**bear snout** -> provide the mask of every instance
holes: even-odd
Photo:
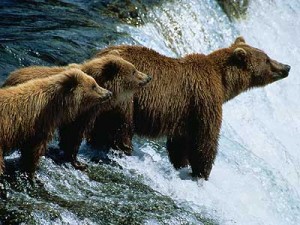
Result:
[[[102,101],[105,101],[111,98],[113,94],[111,93],[113,92],[107,91],[107,93],[102,97],[101,98]]]
[[[152,80],[152,76],[148,75],[146,76],[148,76],[146,82],[147,80],[147,83],[151,81]]]
[[[147,84],[152,80],[152,76],[148,75],[145,74],[146,78],[144,77],[141,81],[140,86],[143,86]]]
[[[285,64],[278,63],[276,64],[272,64],[274,65],[273,70],[273,77],[275,81],[278,80],[288,77],[289,72],[291,68],[290,66]]]
[[[145,84],[149,83],[152,79],[153,78],[149,75],[145,75],[147,76],[143,83]]]
[[[288,74],[291,68],[289,65],[284,65],[284,69]]]
[[[282,78],[283,78],[287,77],[291,68],[289,65],[284,65],[283,67],[282,74]]]
[[[98,95],[98,99],[100,102],[101,103],[105,102],[111,98],[113,94],[112,93],[111,91],[105,89],[100,87],[100,90],[99,88],[97,93]]]

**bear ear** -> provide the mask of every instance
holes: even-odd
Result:
[[[115,76],[119,73],[120,67],[116,61],[114,60],[110,60],[106,62],[103,66],[102,73],[102,77],[103,77],[105,81],[113,80]]]
[[[68,68],[72,68],[81,69],[81,68],[80,64],[74,63],[70,63],[72,64],[68,64]]]
[[[244,44],[246,43],[244,38],[242,36],[238,36],[240,37],[237,37],[234,43],[233,44],[233,45]]]
[[[70,92],[74,90],[79,84],[79,79],[78,74],[74,73],[67,73],[66,75],[65,73],[65,78],[62,83],[64,90],[67,90],[65,91]]]
[[[233,52],[234,57],[239,61],[241,62],[245,61],[247,54],[246,50],[240,47],[236,48]]]
[[[108,52],[108,54],[117,56],[121,56],[120,52],[117,50],[112,50]]]

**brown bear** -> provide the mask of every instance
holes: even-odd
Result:
[[[4,154],[13,149],[19,149],[21,153],[21,157],[20,162],[25,172],[29,173],[30,177],[33,177],[35,171],[41,154],[43,152],[55,129],[65,121],[72,121],[77,115],[86,111],[90,108],[103,102],[112,96],[111,92],[98,86],[95,80],[78,69],[71,69],[51,77],[36,79],[15,86],[0,89],[0,150],[0,177],[3,173],[4,169]]]
[[[245,43],[243,38],[239,36],[230,47],[217,50],[208,55],[200,54],[191,54],[181,58],[172,58],[164,56],[151,49],[139,46],[113,46],[99,52],[95,57],[102,57],[112,51],[118,51],[122,57],[135,65],[138,70],[153,75],[153,81],[146,87],[135,94],[133,104],[126,107],[134,111],[134,132],[140,135],[152,138],[167,136],[166,146],[169,154],[169,158],[175,168],[180,168],[190,164],[192,168],[192,174],[197,177],[208,179],[217,151],[218,141],[222,119],[222,104],[243,92],[255,87],[261,87],[288,76],[290,66],[282,64],[273,60],[264,52]],[[92,132],[90,143],[97,143],[97,147],[108,144],[102,141],[107,130],[111,131],[110,127],[104,128],[103,124],[109,125],[114,119],[113,112],[107,117],[98,118],[93,129],[100,130],[96,127],[101,126],[102,133]],[[132,124],[131,115],[123,115],[124,120],[118,124],[120,130],[124,125]],[[119,141],[126,140],[131,140],[132,136],[118,137]]]
[[[148,83],[151,79],[151,77],[138,71],[133,65],[119,56],[116,52],[112,51],[112,53],[106,56],[87,61],[82,64],[71,64],[65,67],[53,67],[33,66],[17,70],[11,73],[5,82],[3,86],[9,86],[18,84],[39,77],[51,76],[69,68],[78,68],[93,77],[99,85],[109,90],[113,93],[112,100],[100,106],[93,107],[88,111],[83,114],[78,116],[74,121],[65,123],[59,128],[60,138],[59,147],[65,152],[65,160],[72,163],[73,166],[78,169],[85,169],[86,165],[81,164],[76,158],[80,144],[84,136],[93,125],[93,123],[99,113],[100,114],[105,113],[106,110],[113,109],[114,115],[122,115],[126,114],[126,107],[122,106],[127,104],[126,101],[131,100],[134,92]],[[124,130],[129,133],[123,136],[130,136],[132,132],[129,126],[122,130]],[[117,120],[110,123],[113,125],[118,122]],[[119,148],[117,143],[115,143],[114,148]]]

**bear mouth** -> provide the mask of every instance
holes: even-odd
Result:
[[[273,72],[273,77],[278,80],[281,79],[288,77],[289,72],[291,68],[289,65],[284,65],[281,67],[283,68],[275,72]]]
[[[142,87],[145,86],[148,82],[142,82],[138,84],[140,85],[138,86]]]
[[[284,70],[285,71],[278,72],[280,73],[276,72],[278,73],[273,73],[273,78],[276,80],[284,79],[284,78],[288,77],[289,72]]]
[[[109,101],[112,97],[112,93],[110,93],[104,96],[105,97],[100,97],[100,102],[103,103]]]
[[[151,81],[149,80],[145,80],[147,81],[140,82],[139,85],[141,87],[145,86]]]
[[[106,99],[101,98],[100,101],[100,103],[104,103],[109,101],[110,98],[104,98]]]
[[[142,87],[148,84],[152,79],[152,77],[148,75],[146,79],[140,83],[139,84],[140,87]]]

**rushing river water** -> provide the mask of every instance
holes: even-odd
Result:
[[[39,182],[33,186],[23,181],[18,174],[7,177],[8,195],[7,200],[0,200],[0,224],[147,224],[179,224],[295,225],[300,224],[300,79],[298,73],[300,69],[300,0],[251,0],[245,19],[230,21],[216,2],[211,0],[134,1],[128,9],[122,5],[122,1],[94,1],[72,0],[32,1],[2,0],[0,4],[0,84],[9,72],[19,67],[37,64],[42,65],[62,65],[68,63],[82,61],[90,57],[100,48],[114,44],[138,44],[153,48],[163,54],[176,57],[193,52],[209,53],[215,49],[228,46],[239,35],[243,35],[248,43],[264,50],[273,58],[281,62],[291,65],[292,69],[288,78],[263,88],[252,90],[243,94],[224,105],[224,117],[218,155],[210,177],[209,181],[192,181],[189,175],[190,168],[175,171],[169,163],[163,140],[151,141],[136,137],[134,141],[134,155],[129,157],[111,153],[107,155],[88,148],[83,142],[79,158],[90,166],[86,173],[74,170],[70,165],[58,165],[48,157],[42,158],[37,176]],[[12,169],[19,154],[16,152],[6,158],[8,170]]]

